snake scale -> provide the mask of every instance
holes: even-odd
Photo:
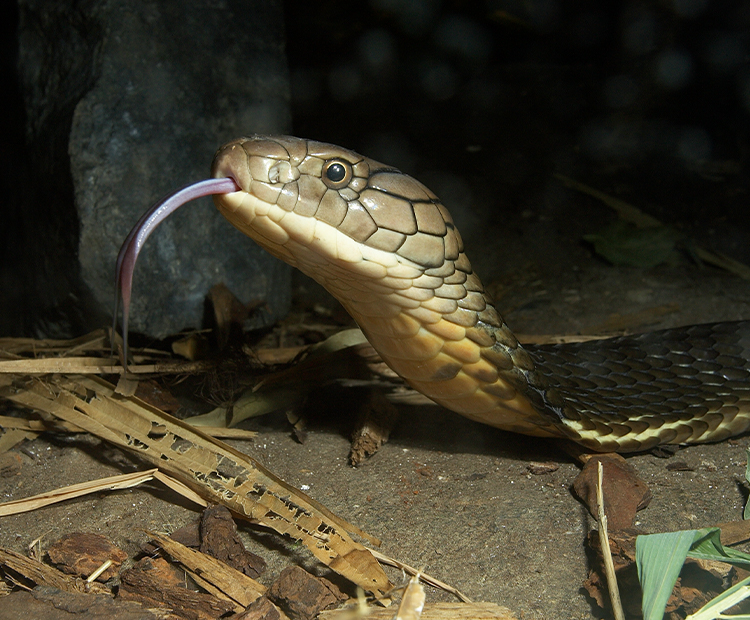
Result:
[[[464,416],[495,427],[534,436],[568,438],[594,451],[639,451],[659,445],[718,441],[747,430],[750,425],[750,321],[705,324],[580,343],[522,346],[499,314],[464,252],[463,241],[447,209],[427,187],[398,170],[338,146],[286,136],[250,136],[227,143],[215,153],[210,179],[186,187],[149,210],[128,236],[118,257],[117,274],[123,301],[123,326],[126,333],[133,268],[139,251],[156,225],[182,204],[198,196],[213,195],[217,208],[234,226],[278,258],[300,269],[324,286],[354,318],[375,350],[408,384],[437,403]]]

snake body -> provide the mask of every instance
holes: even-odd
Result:
[[[323,285],[349,312],[383,360],[412,387],[452,411],[494,427],[535,436],[568,438],[596,451],[638,451],[658,445],[715,441],[746,431],[750,425],[750,321],[700,325],[575,344],[522,346],[499,314],[464,252],[463,242],[447,209],[427,187],[396,169],[337,146],[286,136],[252,136],[231,141],[216,152],[210,179],[185,187],[146,212],[127,238],[118,256],[117,277],[122,293],[125,337],[133,269],[139,250],[156,225],[182,204],[200,195],[213,195],[218,210],[237,228],[275,256],[296,267]]]
[[[219,149],[212,164],[212,178],[233,178],[239,191],[213,195],[217,208],[233,225],[274,255],[314,278],[342,303],[384,361],[412,387],[453,412],[489,425],[529,435],[568,438],[597,451],[637,451],[661,444],[715,441],[745,431],[750,425],[750,322],[715,323],[574,344],[522,346],[500,316],[465,254],[462,239],[448,211],[434,194],[421,183],[391,167],[334,145],[290,137],[253,136],[232,141]]]

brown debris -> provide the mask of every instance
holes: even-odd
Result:
[[[151,536],[170,557],[181,564],[195,581],[199,585],[209,592],[223,599],[235,602],[238,608],[244,608],[267,592],[267,588],[255,580],[220,561],[210,556],[184,546],[167,537],[152,533]]]
[[[380,390],[369,390],[368,396],[361,405],[355,429],[352,436],[352,444],[350,454],[350,461],[353,466],[357,466],[367,458],[375,454],[388,439],[391,431],[399,415],[398,410],[385,396]]]
[[[119,592],[120,598],[141,603],[147,607],[156,607],[170,610],[180,617],[189,620],[213,620],[234,610],[234,604],[210,594],[195,592],[175,583],[172,568],[162,559],[144,558],[135,567],[122,571]]]
[[[601,461],[603,470],[602,487],[604,502],[604,509],[610,531],[622,530],[632,526],[635,519],[636,512],[646,507],[651,499],[651,493],[644,481],[638,477],[636,470],[621,455],[611,453],[592,456],[586,463],[573,484],[573,489],[576,494],[587,506],[593,517],[597,517],[596,488],[598,477],[598,465]]]
[[[232,617],[231,620],[288,620],[288,616],[265,596],[263,596],[248,606],[246,610]]]
[[[669,620],[681,620],[687,615],[693,613],[718,594],[740,580],[736,570],[726,563],[700,560],[688,558],[685,563],[668,603],[665,618]],[[622,603],[627,616],[632,617],[641,617],[641,590],[635,562],[635,545],[636,537],[644,533],[633,529],[617,531],[609,537],[609,543],[621,596]],[[583,585],[589,595],[600,608],[609,609],[609,603],[606,582],[601,571],[602,559],[597,532],[591,531],[588,537],[588,546],[596,553],[598,567],[591,571]]]
[[[108,568],[98,577],[97,581],[104,582],[117,575],[120,567],[127,558],[127,554],[102,535],[90,533],[72,533],[64,536],[50,547],[47,552],[50,559],[59,569],[66,573],[86,578],[107,561],[111,561],[112,565]]]
[[[170,536],[171,539],[187,547],[198,548],[201,546],[201,534],[200,529],[201,523],[201,519],[199,518],[192,521],[186,525],[173,532]]]
[[[533,475],[543,475],[552,473],[558,470],[560,466],[559,463],[549,462],[532,462],[527,465],[527,470]]]
[[[16,452],[8,452],[0,454],[0,478],[8,478],[20,474],[22,467],[22,460],[20,455]]]
[[[246,550],[238,535],[236,525],[229,510],[223,506],[213,506],[204,510],[201,520],[200,533],[200,551],[222,561],[237,570],[254,579],[260,576],[266,570],[266,563],[264,559]]]
[[[300,567],[292,566],[284,569],[276,581],[269,590],[269,596],[295,620],[311,620],[321,611],[345,601],[348,597],[344,594],[332,583],[325,578],[315,577]]]
[[[517,620],[517,616],[508,609],[493,603],[480,602],[474,603],[435,602],[425,604],[419,620]],[[364,617],[355,610],[347,609],[324,611],[318,616],[318,620],[351,620]],[[368,607],[366,619],[371,620],[391,620],[394,613],[392,609]]]
[[[175,620],[178,618],[161,610],[149,609],[135,602],[112,599],[110,596],[67,592],[50,587],[39,587],[31,591],[17,591],[3,597],[0,612],[0,620],[16,620],[26,618],[37,620],[79,620],[83,618],[90,620]]]
[[[29,558],[8,549],[0,549],[0,566],[7,580],[25,585],[23,587],[48,586],[68,592],[93,593],[104,593],[109,594],[109,590],[102,585],[95,583],[88,583],[79,578],[75,578],[37,560]]]
[[[157,380],[153,379],[141,379],[137,384],[135,392],[135,396],[153,406],[173,415],[177,413],[182,406],[179,400]]]
[[[3,385],[0,380],[0,395],[24,406],[49,412],[113,444],[132,450],[189,489],[200,494],[203,500],[225,505],[235,512],[298,540],[319,560],[354,583],[376,594],[383,594],[392,587],[385,573],[368,550],[351,538],[350,533],[373,540],[360,530],[334,514],[317,502],[275,476],[253,458],[138,400],[117,395],[114,386],[96,376],[50,376],[43,384],[33,380],[19,380]],[[153,432],[155,428],[164,429],[164,434]],[[325,539],[319,534],[325,530]]]

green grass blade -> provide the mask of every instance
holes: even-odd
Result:
[[[685,559],[698,531],[693,530],[638,536],[636,540],[636,561],[638,574],[643,594],[642,608],[644,620],[662,620],[667,602],[676,582]]]
[[[720,528],[706,528],[704,529],[695,531],[695,538],[688,554],[692,558],[707,560],[714,560],[724,562],[746,570],[750,570],[750,554],[728,547],[723,546],[720,539]]]

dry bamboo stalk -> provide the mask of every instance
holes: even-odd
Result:
[[[304,494],[285,483],[253,459],[136,398],[124,398],[114,393],[114,386],[94,376],[49,377],[47,382],[31,379],[18,385],[6,385],[0,389],[0,395],[31,408],[49,412],[105,440],[133,451],[210,501],[224,505],[235,512],[303,542],[316,558],[364,589],[380,596],[393,588],[379,564],[366,548],[352,540],[348,533],[356,529]],[[164,427],[164,435],[153,432],[158,427]]]

